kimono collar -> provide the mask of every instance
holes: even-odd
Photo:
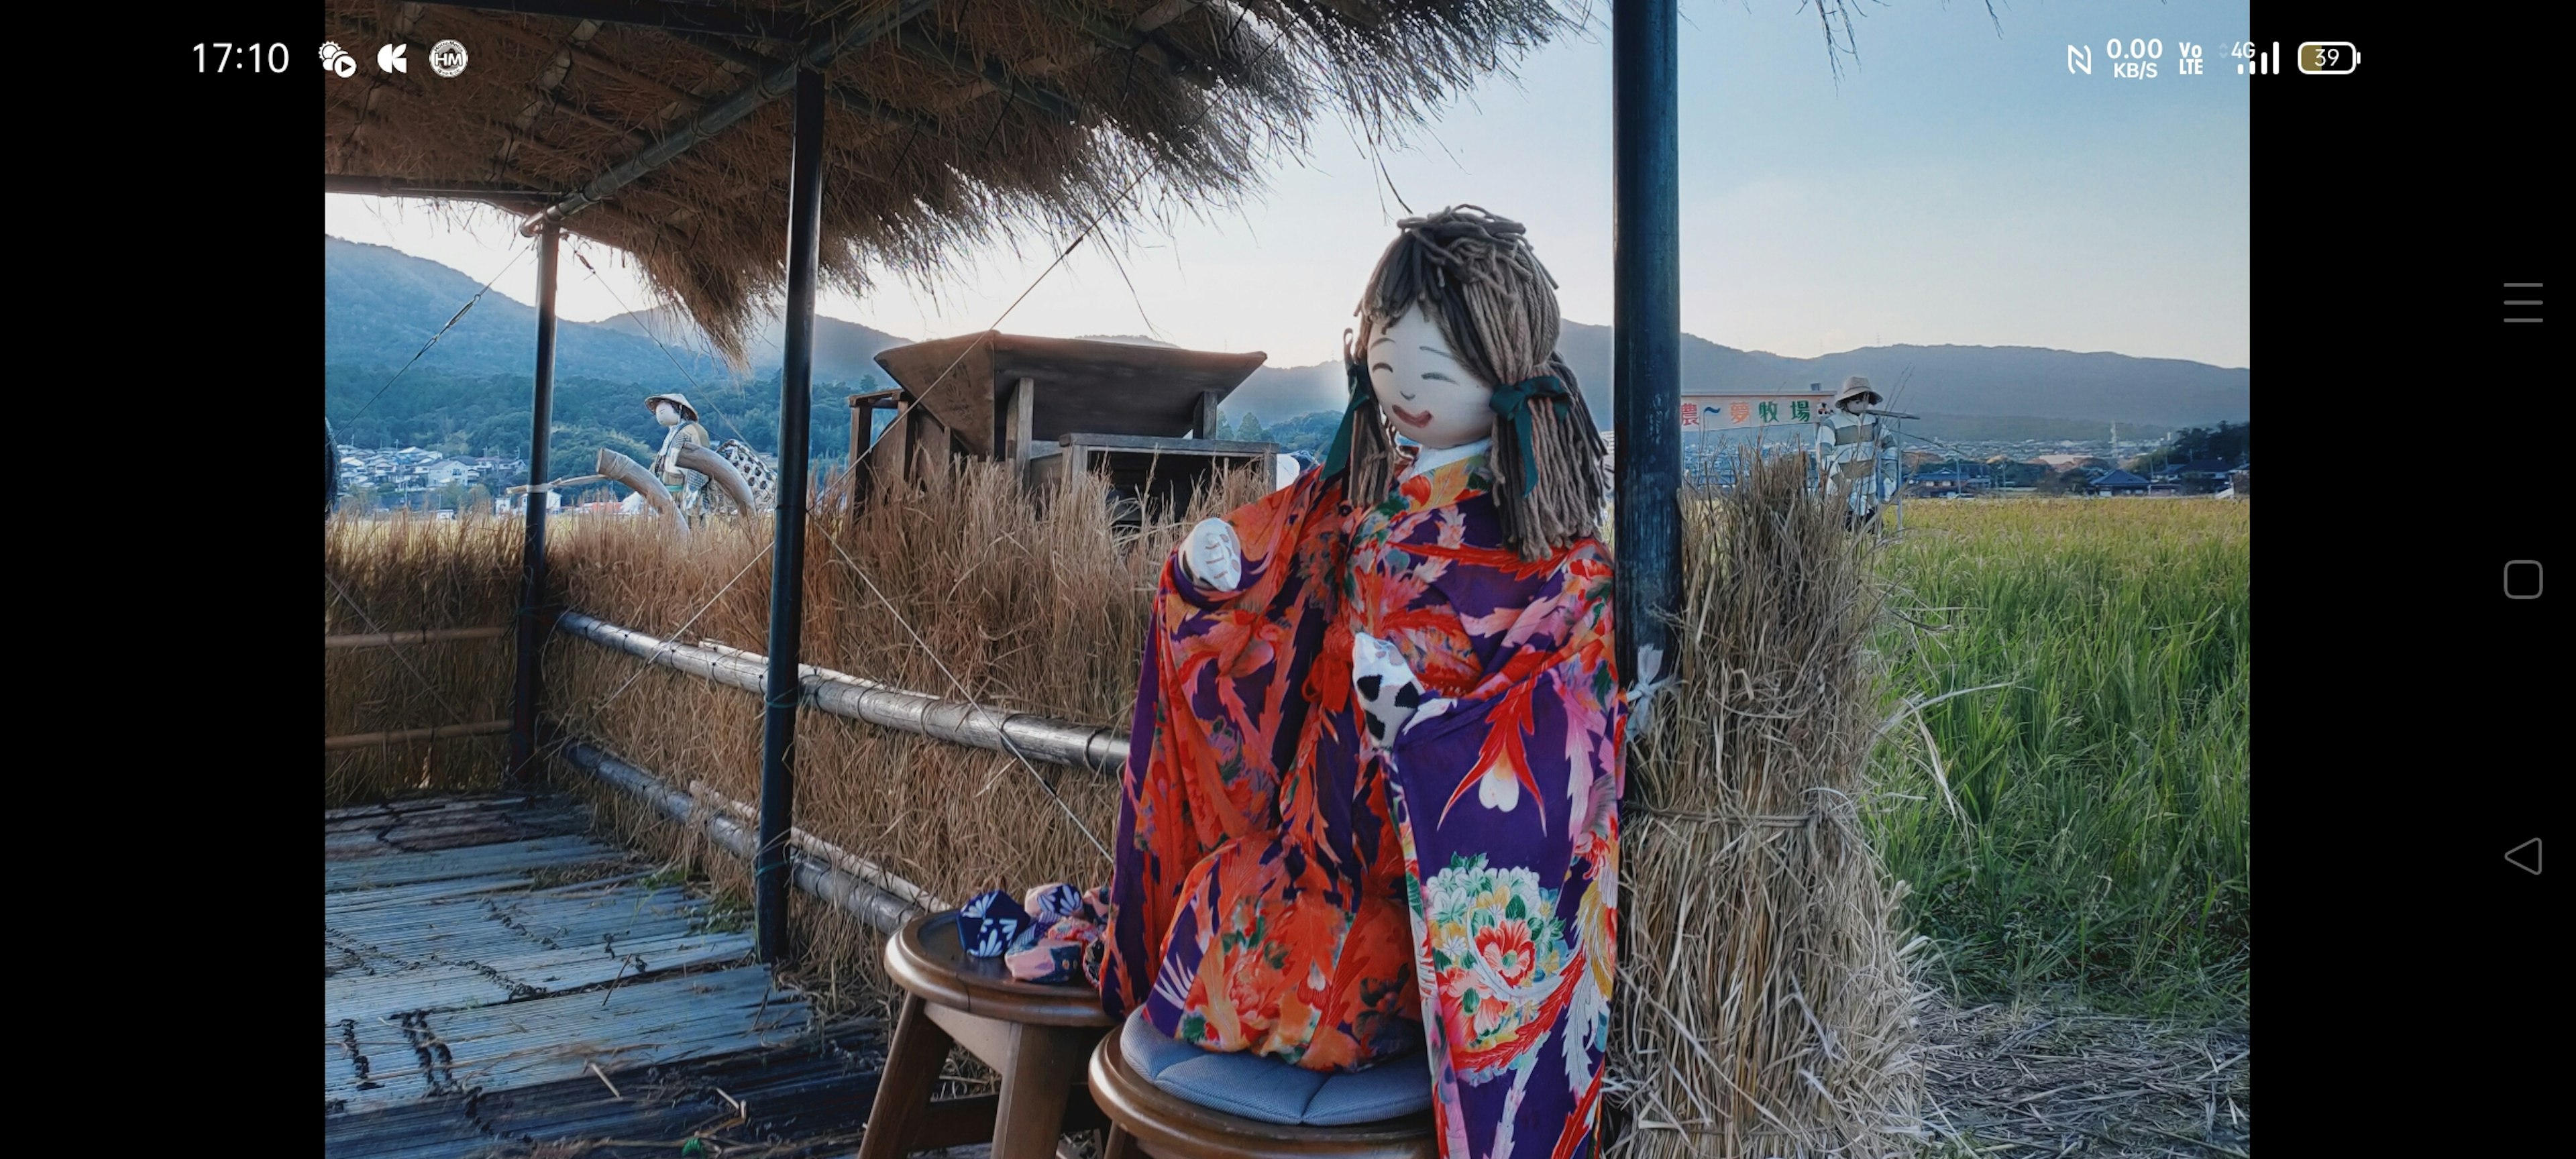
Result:
[[[1426,473],[1451,463],[1487,454],[1491,444],[1491,437],[1448,448],[1425,448],[1419,452],[1402,477],[1407,478]]]

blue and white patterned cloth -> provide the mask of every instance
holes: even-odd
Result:
[[[1029,924],[1029,916],[1019,902],[1006,892],[996,889],[983,892],[970,899],[960,910],[957,918],[960,942],[966,953],[976,958],[997,958],[1003,956]]]

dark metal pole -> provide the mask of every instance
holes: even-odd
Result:
[[[1674,612],[1679,596],[1679,257],[1677,63],[1677,0],[1613,0],[1615,161],[1614,174],[1616,597],[1620,671],[1631,686],[1654,675],[1670,676],[1674,668],[1664,616]]]
[[[545,588],[545,522],[550,493],[540,487],[549,478],[548,451],[556,342],[559,228],[550,222],[540,233],[537,340],[526,509],[522,591],[516,622],[514,691],[504,781],[507,786],[523,785],[534,770],[542,622],[540,614]]]
[[[763,961],[776,962],[784,957],[790,862],[788,839],[793,817],[792,745],[803,687],[799,670],[813,343],[823,159],[822,147],[825,86],[821,71],[809,68],[798,71],[796,82],[779,448],[768,667],[766,679],[762,777],[758,822],[760,844],[755,862],[755,911],[758,952]]]

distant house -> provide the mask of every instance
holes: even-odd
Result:
[[[2025,461],[2052,471],[2106,467],[2111,464],[2096,456],[2067,453],[2052,453],[2037,456]]]
[[[1908,477],[1907,483],[1914,494],[1929,497],[1970,494],[1986,490],[1990,484],[1988,472],[1956,465],[1946,465],[1914,473]]]
[[[2093,479],[2086,487],[2097,496],[2125,496],[2146,494],[2150,487],[2149,481],[2126,470],[2113,469]]]
[[[436,487],[471,481],[474,473],[473,468],[465,462],[450,459],[432,463],[423,468],[423,476],[429,486]]]

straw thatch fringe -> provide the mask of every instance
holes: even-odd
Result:
[[[1796,462],[1759,467],[1737,492],[1685,501],[1683,619],[1676,626],[1680,673],[1633,742],[1623,840],[1622,961],[1614,1019],[1610,1090],[1625,1124],[1611,1150],[1620,1156],[1893,1156],[1916,1149],[1923,1077],[1911,1030],[1916,991],[1895,929],[1901,886],[1890,887],[1857,822],[1866,755],[1884,705],[1863,648],[1877,610],[1865,539],[1848,534],[1829,510],[1805,494],[1803,473]]]
[[[935,294],[951,261],[985,243],[1059,245],[1095,229],[1108,242],[1234,208],[1273,164],[1304,153],[1312,120],[1337,110],[1375,141],[1392,141],[1441,103],[1518,60],[1576,22],[1580,6],[1543,0],[1208,0],[1168,12],[1164,0],[940,0],[900,30],[838,56],[824,70],[835,98],[826,118],[820,273],[831,286],[864,296],[876,270]],[[460,40],[472,47],[471,67],[452,79],[367,71],[325,89],[325,174],[400,179],[425,187],[520,187],[540,196],[499,198],[519,212],[581,187],[648,148],[797,53],[796,44],[374,0],[326,0],[323,40],[367,42]],[[566,229],[622,250],[732,358],[742,358],[758,312],[783,286],[791,101],[775,100],[564,222]],[[834,20],[875,16],[894,0],[733,0],[723,12],[812,31]]]

